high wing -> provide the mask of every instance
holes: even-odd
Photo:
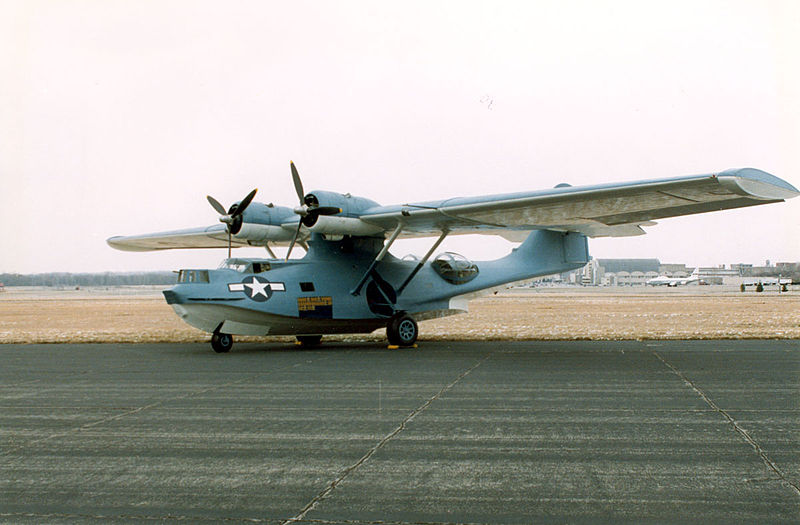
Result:
[[[443,234],[497,234],[513,241],[522,241],[531,230],[542,229],[579,232],[589,237],[644,235],[643,226],[652,226],[657,219],[779,202],[800,194],[791,184],[763,171],[751,168],[743,168],[712,174],[577,187],[562,184],[553,189],[518,193],[444,199],[445,200],[383,206],[366,199],[330,192],[314,192],[301,197],[302,207],[294,209],[254,203],[243,213],[244,223],[231,237],[231,246],[288,246],[296,234],[298,242],[306,240],[312,232],[335,238],[343,235],[366,236],[419,237]],[[228,248],[227,228],[219,223],[213,226],[139,235],[112,237],[106,241],[114,248],[129,251],[144,251],[185,248]]]
[[[136,235],[128,236],[115,236],[106,240],[111,247],[124,251],[153,251],[173,249],[228,248],[228,236],[225,225],[220,224],[210,226]],[[256,240],[238,237],[234,235],[230,240],[232,248],[254,246],[263,246],[267,243],[261,239]],[[287,237],[269,241],[272,246],[288,246],[289,243]],[[301,234],[300,241],[304,241],[306,236]],[[291,239],[291,233],[287,232],[286,236]],[[298,220],[294,220],[295,228]]]
[[[116,236],[108,239],[107,243],[114,248],[125,251],[146,251],[176,249],[209,248],[228,248],[228,237],[225,225],[219,224],[207,227],[203,227],[129,236]],[[230,240],[233,247],[248,246],[248,242],[234,237]]]
[[[578,187],[567,186],[541,191],[462,198],[371,208],[361,214],[359,219],[391,231],[402,223],[402,236],[434,235],[445,230],[455,233],[493,233],[515,240],[515,233],[525,235],[529,230],[544,229],[579,232],[591,237],[640,235],[646,232],[640,227],[653,225],[656,219],[772,203],[797,196],[800,192],[785,181],[758,169],[742,168],[713,174]]]

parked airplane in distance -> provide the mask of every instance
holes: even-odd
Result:
[[[699,267],[694,269],[693,273],[687,277],[675,277],[661,276],[651,279],[646,282],[647,285],[658,286],[664,285],[670,287],[676,287],[682,285],[686,285],[691,283],[700,282],[701,280],[699,276]]]
[[[750,167],[711,174],[579,187],[562,184],[553,189],[382,206],[367,198],[327,191],[304,192],[295,164],[289,164],[300,206],[293,208],[252,202],[256,189],[226,210],[217,200],[207,196],[222,225],[107,239],[108,244],[120,250],[141,251],[186,248],[228,248],[228,257],[218,269],[181,269],[176,286],[163,292],[167,302],[186,323],[212,334],[211,345],[216,352],[229,352],[233,342],[232,335],[294,335],[302,344],[318,344],[324,334],[368,333],[384,326],[390,345],[412,346],[418,337],[417,321],[466,312],[469,299],[516,282],[581,268],[590,260],[587,237],[640,235],[657,219],[778,202],[800,194],[792,185],[765,172]],[[522,244],[504,257],[491,261],[473,262],[449,252],[430,258],[448,234],[494,234]],[[436,237],[427,253],[420,258],[397,259],[388,252],[398,237]],[[270,258],[231,258],[231,248],[239,246],[263,246]],[[289,259],[295,243],[308,248],[303,259]],[[270,245],[289,246],[286,258],[275,257]]]

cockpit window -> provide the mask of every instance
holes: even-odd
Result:
[[[478,275],[479,271],[478,267],[473,263],[462,255],[451,252],[444,252],[436,257],[431,263],[435,271],[445,280],[453,284],[462,284],[470,281]]]
[[[257,260],[232,258],[223,260],[219,267],[221,269],[228,269],[243,273],[260,273],[268,271],[272,268],[270,262]]]
[[[252,265],[252,272],[255,273],[260,273],[268,271],[272,268],[271,267],[270,263],[260,262],[253,262]]]
[[[242,273],[246,271],[249,263],[235,259],[226,259],[220,264],[219,269],[230,269]]]
[[[209,283],[209,275],[207,270],[180,270],[178,278],[178,283]]]

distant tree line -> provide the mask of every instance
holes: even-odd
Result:
[[[176,284],[178,275],[170,271],[160,271],[158,272],[132,272],[78,273],[47,273],[23,275],[24,274],[0,273],[0,281],[6,286],[47,286],[51,287],[68,286],[109,286],[132,285],[161,285]]]

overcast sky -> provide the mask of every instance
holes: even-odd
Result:
[[[225,250],[125,253],[107,247],[106,237],[214,224],[218,217],[204,198],[209,193],[227,206],[257,186],[259,201],[294,206],[296,199],[288,167],[290,158],[298,164],[306,189],[325,189],[365,196],[383,204],[549,188],[563,181],[578,185],[715,172],[734,167],[757,167],[800,186],[800,3],[755,1],[627,2],[392,2],[0,1],[0,272],[114,271],[216,266]],[[800,260],[800,198],[785,203],[661,221],[646,236],[589,241],[594,257],[656,257],[665,262],[703,264]],[[480,260],[502,256],[512,245],[501,239],[474,236],[448,239],[443,247]],[[398,242],[393,253],[425,252],[431,240]],[[262,256],[262,249],[236,251],[240,255]]]

